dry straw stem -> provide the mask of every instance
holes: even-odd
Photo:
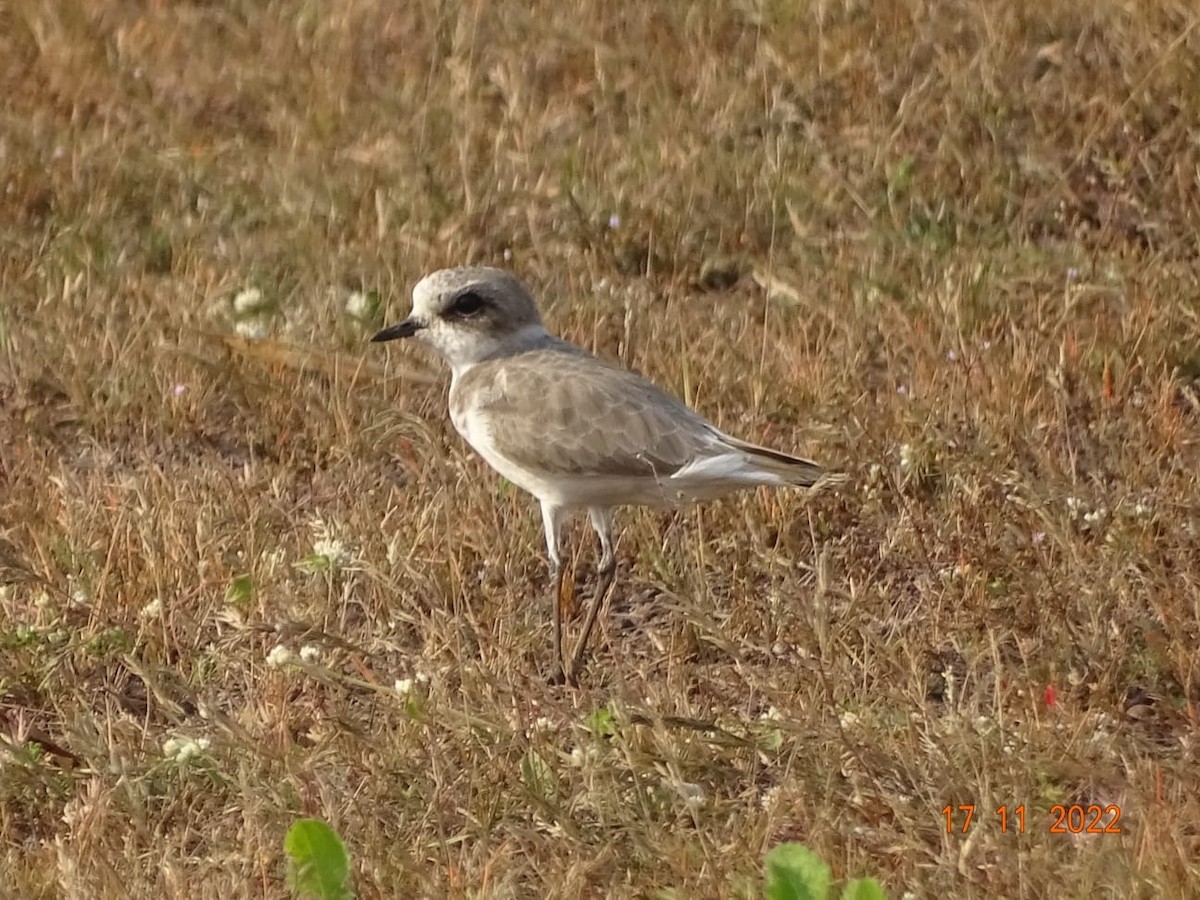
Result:
[[[758,891],[763,851],[781,840],[805,840],[842,876],[877,875],[893,897],[1189,896],[1200,877],[1198,396],[1200,321],[1196,313],[1199,27],[1192,2],[1096,0],[521,4],[444,2],[45,4],[0,5],[0,867],[4,893],[20,898],[285,896],[282,836],[298,817],[322,817],[346,839],[360,897],[750,897]],[[760,492],[680,515],[639,512],[623,518],[620,584],[579,690],[546,687],[536,672],[548,629],[537,505],[488,472],[449,429],[440,371],[418,352],[372,353],[365,340],[423,272],[463,261],[507,265],[538,290],[553,330],[640,370],[734,434],[820,458],[852,479],[816,496]],[[1119,806],[1122,834],[1050,834],[1054,804]],[[947,804],[976,806],[971,833],[945,833]],[[994,809],[1024,804],[1026,833],[1001,833]]]

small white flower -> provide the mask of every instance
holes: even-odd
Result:
[[[958,360],[958,355],[956,351],[951,349],[946,352],[946,359],[951,362],[954,362]]]
[[[341,540],[334,536],[330,527],[325,521],[316,517],[311,524],[314,533],[313,556],[322,557],[328,562],[329,568],[336,569],[343,567],[351,562],[353,555],[351,551]]]
[[[906,385],[900,384],[896,389],[896,393],[901,396],[907,395],[908,389]]]
[[[267,324],[264,320],[257,318],[239,320],[235,325],[235,332],[241,337],[248,340],[261,340],[267,338],[269,331]]]
[[[1147,501],[1137,501],[1131,508],[1127,508],[1130,516],[1134,518],[1144,518],[1149,516],[1152,512],[1152,505]]]
[[[348,297],[345,304],[345,310],[347,314],[356,319],[368,319],[374,314],[374,304],[370,295],[361,291],[354,291]]]
[[[254,287],[242,289],[235,297],[233,303],[234,312],[240,316],[247,316],[256,314],[264,311],[268,308],[268,304],[264,299],[262,291]]]
[[[541,716],[534,721],[528,730],[529,735],[535,734],[552,732],[556,730],[556,723],[550,718],[545,716]]]
[[[678,790],[686,805],[691,808],[700,808],[707,804],[708,798],[702,785],[688,782],[678,782]]]
[[[266,660],[268,666],[277,668],[294,663],[296,656],[289,648],[282,644],[277,644],[271,649],[267,655]]]
[[[161,597],[157,597],[145,605],[139,613],[139,617],[143,619],[153,619],[162,616],[164,606]]]
[[[510,262],[512,260],[513,256],[511,249],[505,248],[503,252],[503,258],[506,262]]]
[[[72,592],[71,599],[72,603],[77,606],[86,606],[89,598],[85,590],[81,588],[77,588]]]
[[[1031,539],[1034,546],[1041,545],[1044,541],[1047,534],[1043,531],[1033,532]]]
[[[852,728],[858,724],[860,720],[860,717],[852,711],[847,710],[840,713],[839,720],[842,727],[847,729]]]
[[[176,384],[173,389],[173,394],[177,397],[183,395],[187,390],[187,386],[183,384]]]
[[[331,568],[340,568],[346,565],[351,559],[351,555],[344,544],[339,540],[327,536],[314,541],[313,549],[314,555],[324,557],[329,563]]]
[[[299,654],[301,660],[306,663],[314,663],[319,660],[321,653],[320,648],[315,645],[308,644],[302,647]]]
[[[176,737],[167,740],[163,745],[163,755],[180,763],[185,763],[199,756],[208,750],[210,746],[210,740],[206,738],[193,739],[188,737]]]
[[[765,810],[770,810],[777,803],[782,791],[782,785],[776,784],[765,790],[760,799],[760,806]]]
[[[906,470],[912,467],[915,457],[914,448],[909,444],[906,443],[901,445],[899,452],[900,466],[902,470]]]
[[[614,230],[620,227],[621,223],[620,217],[616,212],[609,216],[608,224],[609,228]]]
[[[778,707],[770,706],[766,712],[762,713],[759,717],[760,721],[780,721],[784,718]]]
[[[426,672],[418,671],[411,676],[397,679],[394,684],[394,688],[398,694],[405,695],[410,693],[419,686],[429,685],[430,677]]]

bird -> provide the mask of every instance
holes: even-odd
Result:
[[[456,431],[497,473],[539,500],[550,569],[550,596],[553,614],[551,682],[576,684],[590,635],[616,574],[614,526],[616,508],[626,506],[677,507],[762,485],[807,488],[840,478],[811,460],[747,442],[726,434],[683,403],[637,373],[606,360],[547,331],[530,290],[512,273],[485,265],[440,269],[424,276],[413,287],[411,312],[405,319],[373,334],[372,343],[411,338],[435,350],[450,367],[449,416]],[[572,517],[585,511],[600,543],[596,588],[570,661],[562,653],[565,530]]]

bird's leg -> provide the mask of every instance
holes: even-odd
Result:
[[[562,593],[566,571],[563,565],[561,555],[563,512],[561,508],[543,504],[542,509],[550,568],[550,580],[553,629],[552,636],[553,659],[551,663],[548,681],[553,684],[560,684],[565,680],[564,676],[562,646]]]
[[[562,590],[566,571],[560,560],[552,560],[550,564],[551,602],[553,614],[553,631],[552,638],[553,656],[548,681],[553,684],[562,684],[565,680],[562,662]]]
[[[612,539],[612,524],[613,515],[611,509],[589,508],[590,519],[600,539],[602,554],[598,565],[596,589],[566,675],[569,682],[574,683],[578,676],[590,636],[614,579],[616,568],[616,562]]]

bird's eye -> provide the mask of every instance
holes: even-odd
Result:
[[[472,292],[465,292],[457,297],[453,303],[452,310],[455,315],[462,316],[471,316],[476,314],[482,310],[485,305],[485,301],[479,294]]]

